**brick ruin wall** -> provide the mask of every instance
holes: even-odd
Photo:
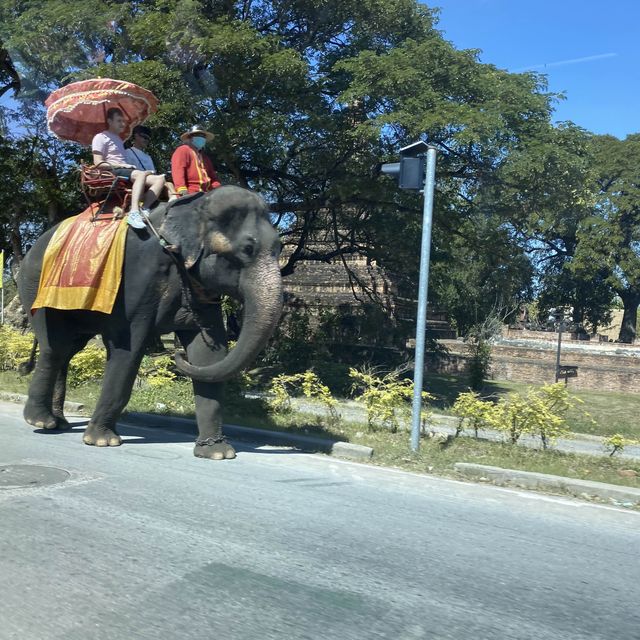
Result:
[[[640,347],[625,348],[602,351],[579,349],[562,349],[561,364],[578,366],[578,377],[568,379],[568,386],[575,389],[590,389],[604,391],[635,393],[640,394]],[[498,344],[492,346],[492,362],[490,375],[491,379],[537,384],[555,382],[555,369],[556,351],[549,342],[534,346]],[[440,373],[448,374],[467,373],[468,357],[464,343],[452,340],[445,340],[440,343],[448,349],[448,355],[438,356],[429,353],[428,364]]]

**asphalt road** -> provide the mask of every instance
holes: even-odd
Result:
[[[639,640],[640,636],[640,514],[566,499],[414,475],[279,449],[242,445],[236,461],[215,462],[195,459],[186,436],[152,429],[124,428],[125,444],[118,449],[96,449],[81,444],[82,419],[72,432],[41,434],[21,422],[21,406],[2,403],[0,407],[0,465],[42,465],[66,470],[70,476],[60,484],[0,489],[0,640],[129,640],[378,639],[410,640],[589,639]]]

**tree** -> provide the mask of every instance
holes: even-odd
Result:
[[[20,88],[20,78],[14,66],[8,51],[0,44],[0,97],[12,89],[15,95],[17,94]]]
[[[633,134],[622,141],[612,136],[596,136],[593,140],[593,147],[596,160],[596,182],[598,189],[598,197],[591,216],[585,220],[579,234],[580,241],[576,255],[576,272],[587,276],[595,271],[606,273],[608,282],[622,302],[624,309],[619,341],[629,343],[635,338],[640,300],[640,186],[637,175],[637,167],[640,160],[640,134]]]
[[[589,323],[594,329],[609,320],[614,294],[609,282],[607,269],[593,268],[588,271],[577,269],[576,259],[583,223],[591,217],[597,198],[595,163],[590,133],[570,123],[562,123],[555,127],[548,124],[510,154],[500,171],[498,183],[482,195],[498,216],[505,221],[516,239],[526,250],[536,274],[538,303],[542,310],[558,306],[572,307],[574,323]]]
[[[424,136],[440,148],[434,234],[434,299],[456,307],[455,316],[461,328],[479,321],[498,295],[517,301],[527,289],[530,271],[523,253],[524,247],[493,204],[481,195],[501,185],[500,172],[513,154],[531,145],[548,129],[553,96],[549,94],[543,77],[533,73],[513,74],[479,62],[477,50],[457,51],[437,29],[435,12],[413,0],[278,0],[262,1],[164,0],[88,3],[84,0],[0,0],[0,37],[14,54],[14,61],[23,78],[23,120],[42,127],[42,100],[53,88],[72,80],[97,76],[117,77],[144,85],[160,97],[160,110],[148,123],[155,128],[154,149],[159,166],[166,165],[179,133],[198,120],[216,133],[213,154],[225,179],[259,190],[270,203],[274,218],[289,249],[283,275],[291,274],[300,260],[325,260],[361,251],[398,275],[407,296],[413,296],[417,285],[421,209],[418,195],[402,193],[377,174],[380,162],[392,159],[401,145]],[[332,243],[319,249],[310,242],[318,230],[331,231]],[[74,151],[55,169],[58,175],[70,174]],[[470,277],[463,265],[481,265]],[[461,309],[470,297],[474,301],[469,312]],[[44,191],[44,200],[56,196],[54,191]]]

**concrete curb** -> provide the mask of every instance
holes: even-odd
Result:
[[[15,393],[10,392],[0,391],[0,400],[22,404],[24,405],[26,403],[27,397],[26,395]],[[64,406],[65,411],[72,412],[76,412],[84,410],[84,404],[69,401],[65,401]]]
[[[311,436],[306,436],[284,432],[253,428],[236,425],[224,424],[224,432],[229,438],[281,446],[290,446],[308,452],[322,452],[337,457],[365,461],[371,459],[373,452],[372,448],[362,445]],[[169,427],[186,431],[191,434],[197,435],[197,428],[195,420],[171,416],[132,412],[123,414],[120,421],[131,425],[148,426],[152,424]]]
[[[533,472],[520,471],[470,463],[455,463],[454,467],[461,475],[478,479],[485,479],[497,485],[504,486],[515,486],[530,489],[546,489],[559,490],[583,498],[595,497],[607,500],[619,506],[631,506],[640,505],[640,489],[584,480],[575,479]]]

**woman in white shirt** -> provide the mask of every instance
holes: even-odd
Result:
[[[131,145],[126,149],[125,156],[127,163],[134,165],[140,170],[145,171],[150,171],[156,174],[156,170],[152,158],[144,150],[147,146],[150,140],[151,135],[151,131],[149,127],[142,125],[138,125],[132,130]]]
[[[156,174],[156,170],[152,157],[144,151],[148,145],[151,138],[151,129],[144,125],[139,125],[133,128],[132,133],[130,146],[126,149],[125,156],[127,162],[142,171],[150,171]],[[171,182],[165,181],[164,185],[167,189],[170,200],[175,198],[175,190],[174,186]]]

